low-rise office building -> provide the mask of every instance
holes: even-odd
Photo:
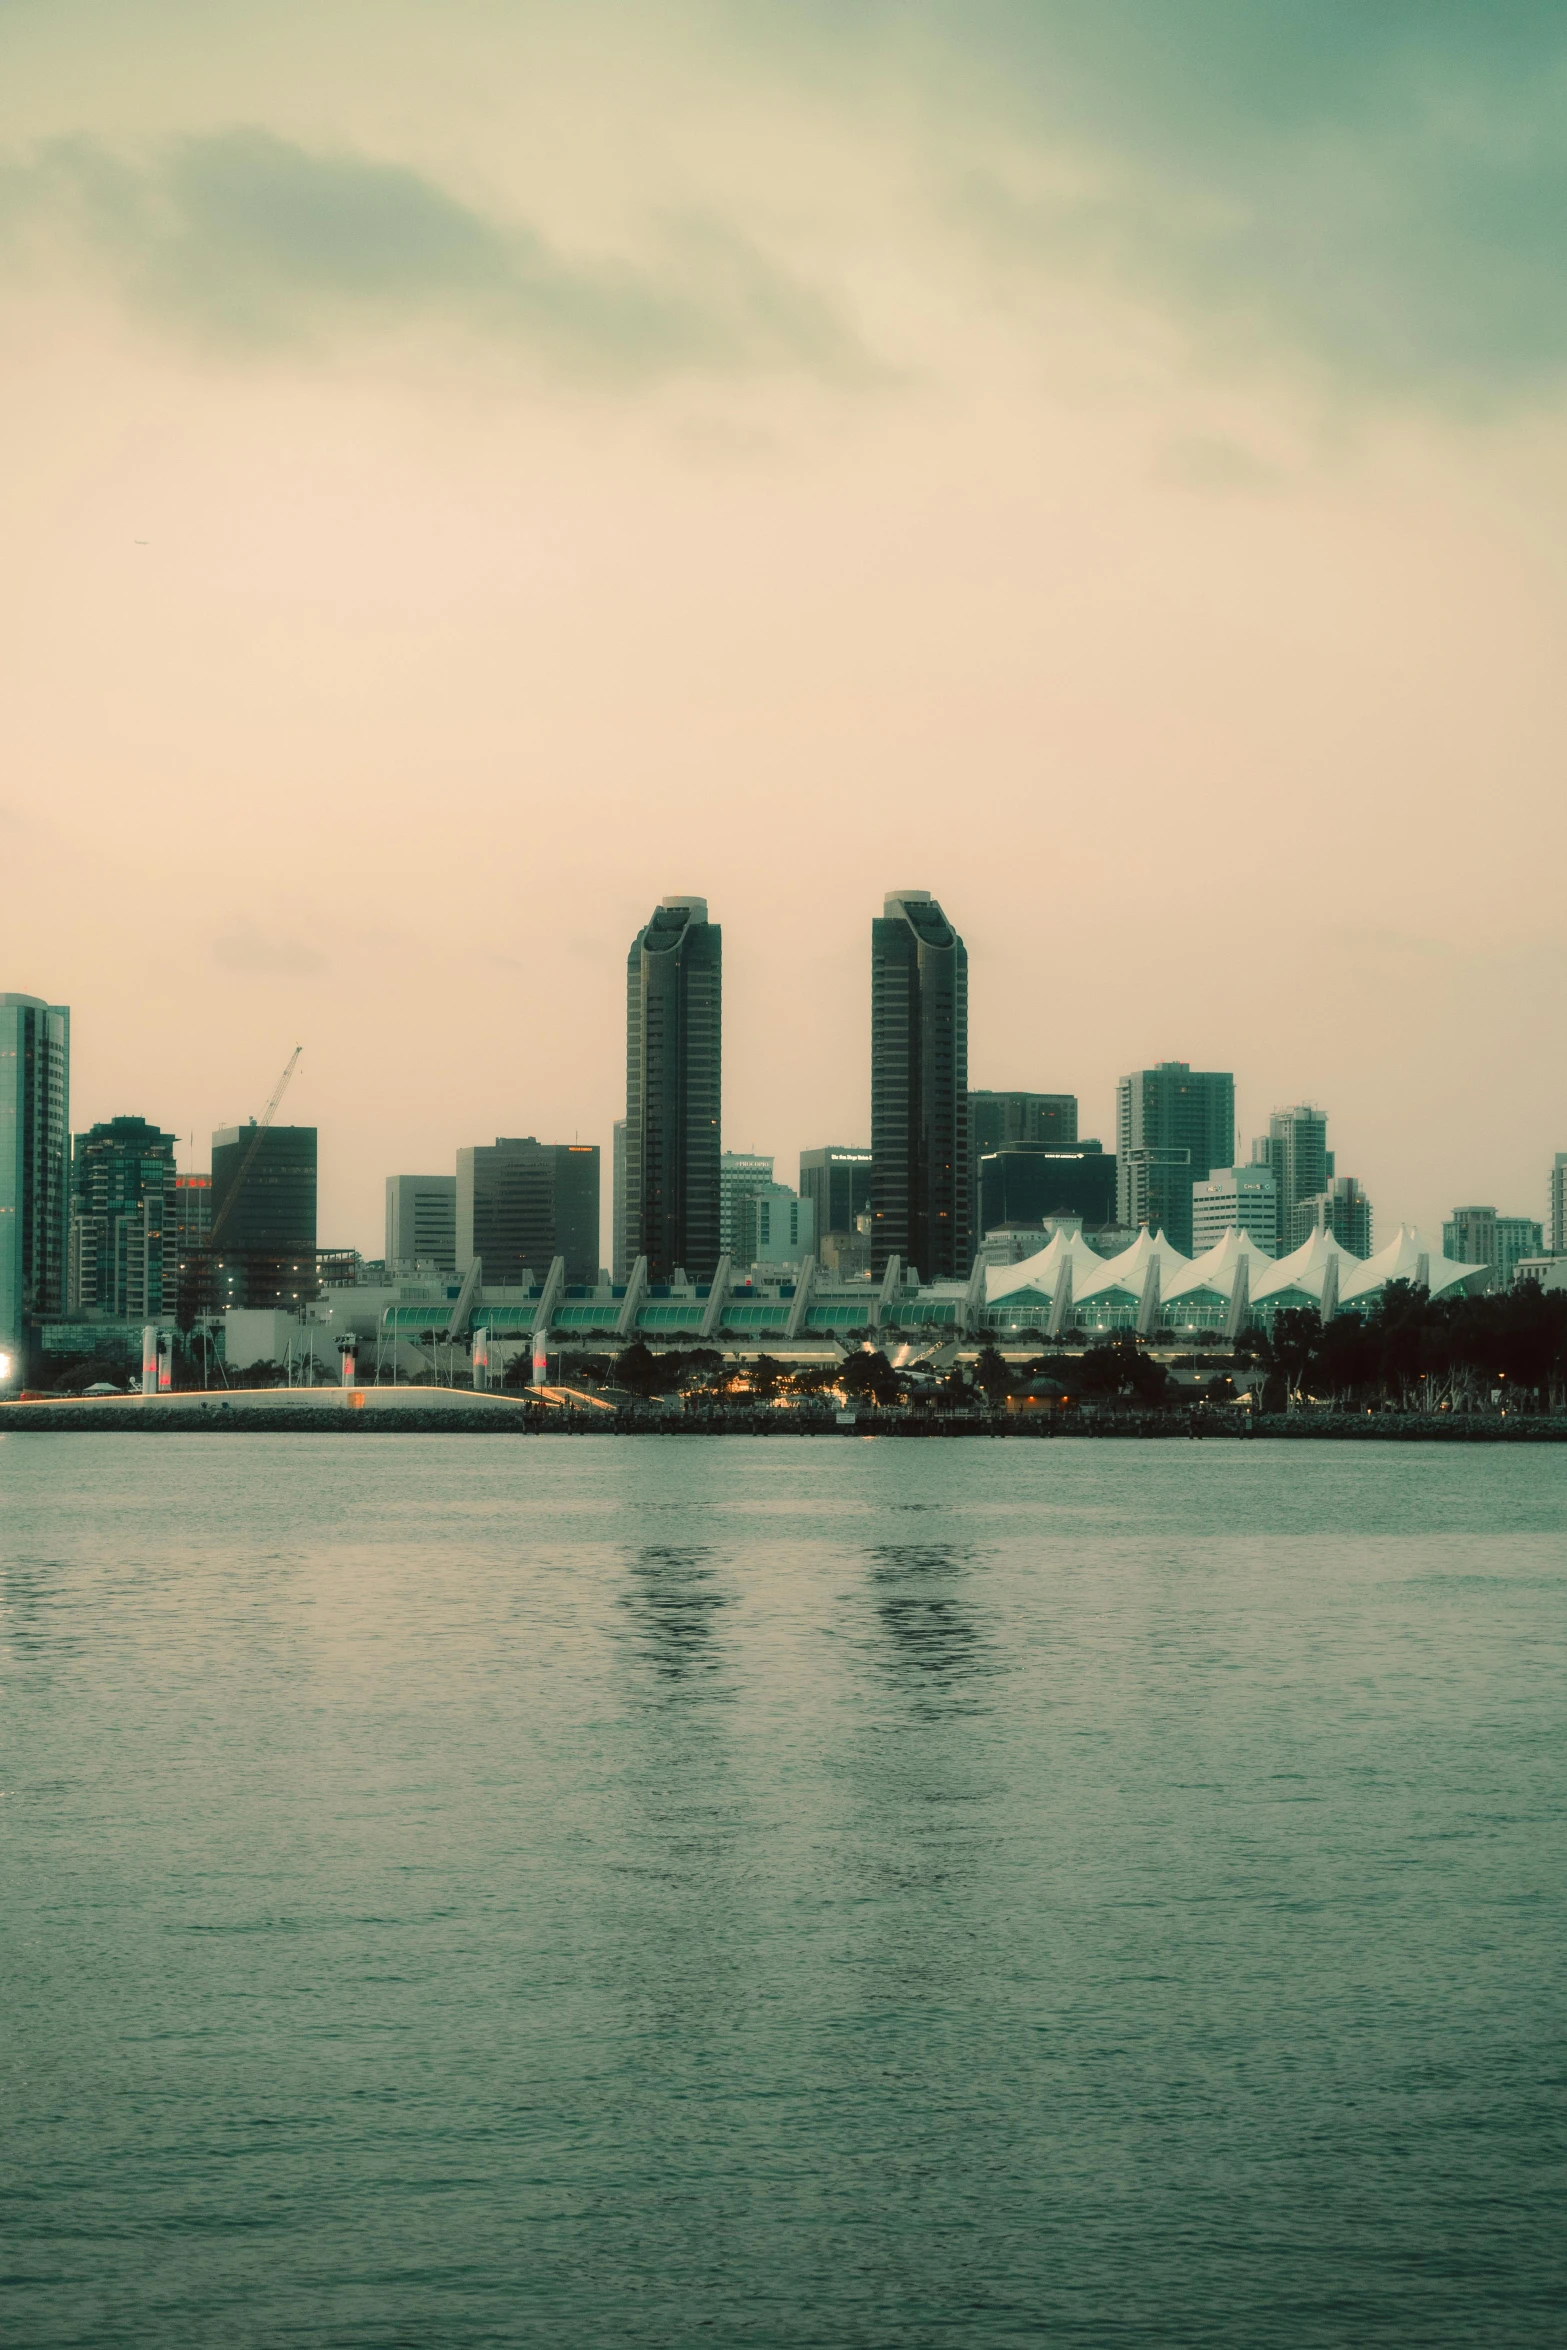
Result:
[[[1004,1226],[1041,1222],[1061,1216],[1076,1216],[1086,1227],[1099,1228],[1116,1222],[1118,1164],[1096,1139],[1069,1144],[1021,1140],[983,1153],[977,1163],[978,1229],[982,1238]]]
[[[740,1198],[734,1261],[740,1267],[760,1268],[798,1264],[815,1250],[814,1205],[782,1185],[771,1184],[748,1191]]]

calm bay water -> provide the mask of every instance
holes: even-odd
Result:
[[[31,1437],[0,1439],[0,1966],[0,2334],[9,2346],[125,2344],[1558,2344],[1567,2319],[1567,1453],[1325,1445]]]

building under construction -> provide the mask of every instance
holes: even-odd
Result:
[[[317,1294],[317,1130],[313,1127],[277,1125],[276,1114],[302,1050],[296,1046],[260,1119],[213,1133],[211,1185],[181,1249],[178,1312],[181,1327],[232,1309],[295,1310]]]

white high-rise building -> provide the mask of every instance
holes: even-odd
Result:
[[[1216,1244],[1230,1228],[1243,1232],[1271,1257],[1278,1254],[1278,1191],[1272,1166],[1256,1162],[1215,1169],[1208,1179],[1194,1184],[1192,1194],[1192,1248],[1195,1256]]]

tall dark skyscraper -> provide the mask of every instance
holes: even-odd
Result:
[[[628,1269],[645,1255],[650,1280],[663,1281],[680,1267],[696,1279],[711,1279],[720,1253],[722,929],[708,921],[706,900],[693,896],[666,897],[632,943],[627,963],[627,1105],[625,1155],[625,1259]]]
[[[272,1125],[259,1134],[254,1121],[247,1125],[215,1131],[212,1138],[211,1242],[210,1287],[202,1302],[205,1307],[288,1308],[316,1295],[317,1131],[314,1127]]]
[[[872,924],[872,1269],[879,1276],[894,1253],[929,1281],[966,1276],[972,1255],[967,1080],[967,956],[962,942],[929,892],[900,891],[886,897],[883,916]]]
[[[0,994],[0,1352],[7,1360],[11,1384],[27,1375],[28,1333],[37,1322],[61,1310],[66,1289],[70,1147],[69,1122],[70,1010],[21,994]]]

